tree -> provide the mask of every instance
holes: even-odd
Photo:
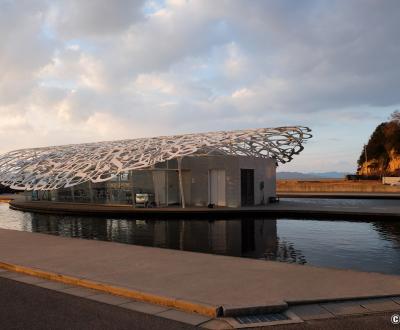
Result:
[[[400,111],[398,110],[396,110],[390,115],[389,120],[392,122],[394,122],[400,125]]]
[[[388,167],[389,163],[393,158],[397,158],[400,153],[400,110],[395,110],[390,117],[390,121],[382,123],[376,127],[367,144],[362,150],[358,162],[358,172],[361,169],[366,161],[365,155],[366,153],[369,161],[368,168],[370,168],[374,175],[381,175],[385,173]],[[398,172],[400,168],[396,169],[392,169],[390,175],[393,175]]]
[[[387,153],[384,145],[385,141],[384,128],[387,123],[382,123],[377,126],[375,130],[372,134],[366,146],[366,151],[369,160],[376,159],[387,158]],[[363,147],[358,161],[358,165],[361,166],[366,161],[365,156],[365,151]]]

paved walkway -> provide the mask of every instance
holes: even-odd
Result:
[[[72,238],[66,238],[34,233],[0,229],[0,263],[12,264],[67,276],[101,283],[104,287],[111,286],[162,297],[171,301],[181,302],[180,306],[197,304],[214,308],[222,307],[226,316],[247,308],[269,307],[278,306],[282,308],[287,304],[307,302],[400,295],[400,277],[380,274],[323,268],[274,262],[188,252]]]
[[[353,329],[393,329],[393,325],[390,320],[393,314],[398,314],[400,310],[400,297],[357,300],[333,303],[301,305],[291,307],[282,314],[288,318],[281,321],[266,320],[265,315],[262,320],[259,315],[250,315],[235,317],[212,318],[202,315],[190,313],[98,292],[91,290],[12,272],[0,270],[0,329],[11,329],[75,329],[130,329],[133,323],[136,329],[197,329],[201,328],[217,330],[236,328],[243,328],[244,323],[253,329],[271,329],[270,325],[274,325],[274,329]]]
[[[135,208],[130,205],[121,205],[78,203],[69,203],[41,201],[27,202],[20,200],[15,200],[9,203],[12,208],[17,210],[64,215],[124,216],[143,217],[165,216],[180,217],[221,217],[262,216],[273,216],[280,217],[284,216],[293,217],[325,217],[357,219],[364,219],[368,218],[377,219],[400,219],[400,204],[393,200],[391,204],[371,205],[363,203],[354,203],[350,205],[337,205],[317,199],[312,203],[308,202],[302,202],[301,199],[295,201],[283,200],[279,203],[262,206],[245,207],[237,208],[219,207],[210,209],[205,207],[188,207],[184,209],[179,207],[157,208]]]
[[[132,329],[139,330],[196,330],[194,326],[163,317],[140,313],[129,308],[129,302],[125,308],[112,304],[106,304],[93,299],[83,298],[73,295],[41,287],[40,286],[49,282],[39,283],[27,284],[2,277],[2,272],[0,272],[0,329],[59,330],[95,329],[120,330]]]

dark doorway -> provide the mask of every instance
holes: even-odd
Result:
[[[241,205],[244,206],[250,206],[254,205],[254,169],[241,169]]]

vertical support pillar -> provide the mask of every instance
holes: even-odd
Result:
[[[73,186],[69,189],[71,189],[71,194],[73,203],[75,201],[74,188],[74,186]]]
[[[185,200],[183,186],[182,178],[182,174],[181,167],[182,157],[178,157],[177,159],[178,167],[179,187],[181,199],[182,208],[185,208]]]

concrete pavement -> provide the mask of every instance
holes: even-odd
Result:
[[[261,329],[270,329],[271,324],[275,324],[274,329],[371,329],[392,329],[391,316],[400,312],[400,301],[395,304],[396,299],[385,299],[361,301],[354,301],[347,303],[331,303],[325,308],[320,305],[302,305],[289,308],[287,315],[294,314],[300,321],[265,322],[249,324],[239,324],[237,318],[227,318],[209,319],[199,315],[186,313],[164,307],[127,300],[121,297],[103,294],[77,287],[68,286],[61,283],[46,281],[42,279],[18,274],[0,270],[0,329],[53,329],[141,329],[212,329],[216,330],[247,327]]]
[[[0,277],[0,329],[6,329],[53,330],[76,329],[116,330],[131,329],[147,329],[171,330],[179,329],[184,330],[195,329],[194,326],[162,317],[138,312],[133,310],[99,302],[92,299],[88,299],[27,284]]]
[[[62,281],[64,277],[76,279],[79,286],[79,281],[99,284],[100,289],[109,287],[120,288],[122,293],[131,291],[136,294],[135,299],[146,301],[152,297],[161,297],[150,302],[187,309],[201,313],[208,310],[220,311],[222,309],[226,315],[245,313],[256,310],[267,310],[273,308],[284,309],[289,304],[396,295],[400,295],[400,277],[380,274],[323,268],[274,262],[188,252],[97,241],[58,237],[42,234],[0,229],[0,262],[23,267],[58,275],[53,279]],[[196,311],[193,306],[200,306]]]

